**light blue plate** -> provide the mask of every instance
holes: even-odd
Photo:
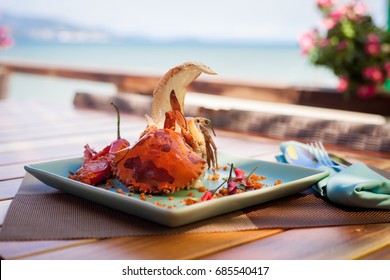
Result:
[[[177,192],[172,195],[154,195],[150,197],[146,196],[146,201],[140,199],[139,194],[129,195],[129,191],[120,182],[116,182],[116,187],[106,191],[105,185],[95,187],[69,179],[68,180],[69,171],[75,172],[82,164],[82,158],[67,159],[26,165],[25,169],[31,174],[44,183],[54,188],[139,217],[171,227],[180,226],[247,207],[294,194],[305,190],[329,174],[328,172],[285,164],[250,159],[224,154],[219,154],[219,165],[225,165],[231,163],[249,173],[257,166],[256,174],[267,176],[263,182],[265,186],[260,189],[189,205],[185,204],[184,199],[192,194],[196,198],[200,198],[204,194],[195,190],[185,190]],[[207,179],[208,172],[205,176],[204,185],[211,190],[217,187],[228,175],[228,171],[219,170],[220,180],[214,181]],[[275,180],[281,180],[282,184],[274,186]],[[117,192],[119,188],[123,190],[123,194]]]

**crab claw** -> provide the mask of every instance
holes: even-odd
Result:
[[[186,91],[188,86],[202,73],[215,75],[218,74],[208,67],[198,62],[186,62],[169,70],[159,81],[153,93],[153,100],[151,117],[157,125],[158,128],[163,128],[165,119],[165,113],[172,110],[171,106],[170,97],[172,90],[175,92],[178,101],[183,114],[184,102]]]

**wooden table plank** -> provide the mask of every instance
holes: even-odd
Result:
[[[6,127],[0,126],[2,133],[2,137],[5,140],[1,142],[6,142],[8,137],[17,136],[23,136],[23,138],[28,139],[30,135],[35,136],[43,135],[41,136],[45,138],[45,135],[50,135],[54,133],[71,132],[83,132],[83,129],[93,127],[95,130],[98,125],[98,128],[104,128],[110,131],[110,129],[115,136],[116,132],[116,120],[109,120],[105,118],[99,121],[95,120],[93,122],[81,119],[76,122],[76,120],[72,120],[71,122],[62,122],[54,123],[49,125],[40,123],[41,124],[27,125]]]
[[[88,143],[93,147],[97,148],[104,148],[102,147],[97,147],[98,143],[103,142],[111,143],[115,138],[117,136],[113,136],[111,132],[99,132],[91,134],[73,135],[68,135],[65,137],[53,139],[51,138],[48,139],[46,138],[31,140],[27,140],[21,139],[16,141],[5,143],[0,144],[0,157],[3,157],[5,153],[11,152],[15,152],[19,151],[21,154],[25,151],[38,149],[42,149],[54,147],[60,147],[69,144],[74,144],[79,147],[80,150],[82,150],[84,145]],[[127,136],[132,131],[123,133],[123,137],[128,139],[131,141],[135,139],[135,137],[132,138]]]
[[[5,153],[0,154],[0,166],[3,166],[18,163],[27,163],[40,161],[64,157],[83,157],[84,148],[83,148],[86,142],[82,143],[73,143],[69,145],[63,145],[44,147],[39,148],[35,149],[28,149],[22,152],[13,151]],[[90,145],[91,148],[95,148],[97,151],[110,144],[113,138],[109,136],[103,140],[99,139],[95,139]]]
[[[92,124],[106,123],[106,126],[112,127],[114,131],[116,127],[116,117],[112,115],[94,115],[90,116],[87,112],[86,114],[78,116],[65,116],[64,118],[60,115],[54,118],[48,118],[36,119],[30,116],[25,118],[17,116],[13,117],[0,117],[1,122],[0,129],[6,132],[12,132],[13,130],[17,130],[30,129],[30,127],[33,129],[43,129],[48,126],[53,127],[63,127],[65,128],[73,125],[74,126],[80,125],[81,126],[88,126]],[[131,120],[130,118],[129,122],[130,124]]]
[[[371,252],[366,255],[362,256],[361,260],[390,260],[390,245],[388,245],[386,246],[377,250],[373,252]]]
[[[357,225],[347,226],[327,227],[289,230],[277,235],[255,241],[236,248],[232,248],[209,255],[202,259],[296,259],[357,259],[382,248],[390,244],[390,223],[385,224]]]
[[[249,231],[218,233],[185,234],[175,235],[153,236],[131,237],[124,238],[106,239],[84,245],[67,248],[60,251],[56,251],[35,255],[30,255],[27,259],[124,259],[193,259],[234,246],[238,246],[245,243],[279,233],[282,230],[256,230]]]
[[[2,181],[14,179],[19,179],[24,177],[26,173],[26,172],[24,169],[24,165],[23,163],[19,164],[21,163],[17,164],[2,166],[0,169],[0,181]]]
[[[84,239],[82,240],[68,240],[32,241],[14,242],[16,241],[6,242],[0,242],[1,252],[1,258],[5,259],[9,259],[28,258],[32,255],[46,254],[51,251],[58,251],[74,246],[78,246],[92,242],[96,242],[96,239]]]
[[[0,181],[0,201],[3,200],[11,199],[14,197],[18,190],[22,181],[22,179],[14,179],[16,180],[12,180]]]
[[[79,124],[88,125],[88,123],[103,122],[112,123],[115,128],[116,124],[116,115],[115,111],[107,112],[104,114],[98,112],[90,113],[92,111],[87,111],[81,110],[77,111],[72,108],[64,109],[59,108],[57,113],[53,114],[53,109],[47,110],[47,112],[32,112],[25,108],[26,112],[15,114],[7,112],[4,114],[0,114],[0,118],[2,121],[0,127],[7,130],[28,128],[28,126],[41,128],[47,126],[54,126],[58,125],[63,126],[70,126],[75,125],[75,120]],[[123,114],[131,118],[134,116],[132,115]]]
[[[102,133],[100,132],[112,133],[113,141],[116,136],[116,127],[110,126],[106,126],[103,122],[102,127],[98,127],[94,126],[83,127],[75,125],[72,130],[62,130],[56,127],[49,127],[46,129],[35,131],[21,131],[17,133],[5,134],[1,135],[0,143],[5,143],[19,140],[21,139],[26,140],[30,140],[46,138],[54,139],[63,137],[67,137],[69,135],[74,135],[85,134],[89,135],[95,133]],[[145,125],[137,123],[134,125],[129,125],[123,126],[123,129],[133,130],[135,128],[141,132]]]
[[[6,215],[9,207],[12,201],[10,200],[3,200],[1,201],[0,202],[0,225],[2,225],[4,221]]]

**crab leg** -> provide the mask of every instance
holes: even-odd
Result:
[[[213,139],[204,125],[200,124],[199,126],[202,133],[203,133],[205,140],[206,149],[207,159],[207,163],[210,169],[211,165],[214,172],[215,171],[216,171],[218,163],[217,156],[217,148]],[[214,134],[214,130],[212,130]]]

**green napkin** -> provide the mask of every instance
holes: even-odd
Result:
[[[329,176],[326,187],[326,194],[328,198],[335,203],[354,207],[373,208],[386,209],[390,210],[390,180],[389,180],[375,172],[363,163],[356,163],[337,173],[334,173]]]
[[[318,169],[330,171],[330,175],[317,183],[313,188],[313,189],[322,196],[337,204],[353,207],[369,208],[386,209],[390,210],[390,181],[371,169],[363,163],[356,163],[337,173],[334,169],[324,166],[317,167]],[[301,145],[305,145],[298,142],[289,141],[281,144],[281,150],[284,154],[286,145],[292,143]],[[283,155],[279,155],[275,158],[280,162],[286,162],[286,161]]]

